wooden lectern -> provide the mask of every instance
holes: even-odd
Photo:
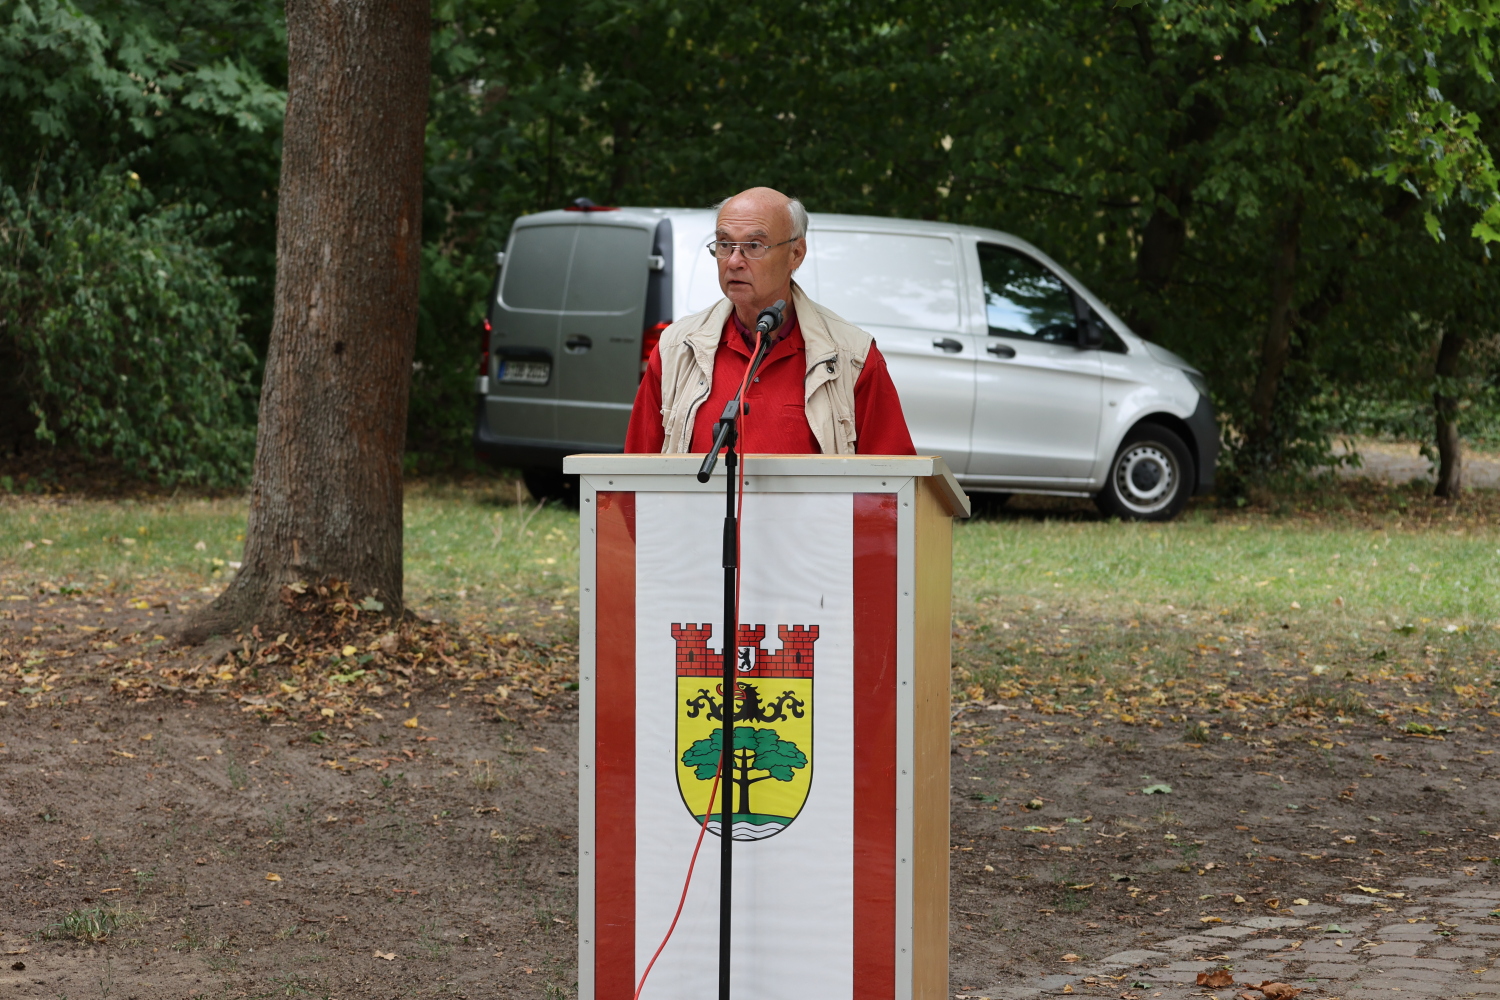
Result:
[[[581,476],[579,1000],[627,1000],[671,923],[703,817],[709,825],[680,922],[647,981],[642,1000],[701,1000],[714,995],[718,954],[718,844],[725,808],[734,840],[732,950],[734,996],[757,1000],[943,1000],[947,995],[948,932],[951,518],[969,516],[968,500],[939,457],[745,456],[733,771],[710,809],[709,794],[718,763],[722,698],[724,470],[702,485],[695,477],[702,455],[580,455],[567,458],[564,471]]]

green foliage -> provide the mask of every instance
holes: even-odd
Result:
[[[805,767],[808,761],[806,754],[791,741],[782,740],[776,730],[769,728],[735,726],[733,749],[738,760],[737,767],[743,770],[765,771],[769,777],[786,783],[794,779],[793,770]],[[720,762],[723,728],[713,731],[710,737],[696,741],[681,755],[684,766],[693,767],[695,776],[700,780],[711,780],[717,772]]]
[[[108,172],[94,175],[48,170],[46,181],[27,191],[0,185],[0,352],[8,356],[7,395],[26,402],[38,440],[67,441],[89,452],[107,453],[134,470],[166,480],[226,485],[244,478],[253,446],[253,357],[238,333],[239,313],[234,291],[206,243],[223,224],[195,205],[157,205],[134,173]]]
[[[1058,0],[912,4],[895,0],[776,0],[730,7],[693,0],[585,0],[567,5],[515,0],[435,0],[420,324],[407,440],[409,464],[467,464],[473,412],[472,377],[494,259],[517,215],[559,207],[580,194],[610,204],[703,205],[759,182],[801,195],[811,209],[935,219],[1007,229],[1039,245],[1097,291],[1134,329],[1203,367],[1224,420],[1227,471],[1244,479],[1326,463],[1336,434],[1398,418],[1406,433],[1431,433],[1434,340],[1461,324],[1478,362],[1460,386],[1465,427],[1489,426],[1494,305],[1486,244],[1500,236],[1495,149],[1500,96],[1491,68],[1500,31],[1497,2],[1407,4],[1404,0],[1226,0],[1088,4]],[[280,118],[285,100],[285,34],[281,8],[248,0],[17,0],[0,11],[0,176],[19,178],[66,141],[80,149],[80,170],[128,161],[164,200],[208,206],[236,227],[221,257],[226,272],[252,279],[242,290],[244,339],[261,356],[270,325]],[[1287,319],[1285,359],[1267,348],[1278,317]]]
[[[594,0],[573,6],[458,0],[438,5],[427,235],[449,260],[444,288],[487,289],[491,261],[516,213],[558,207],[579,194],[612,204],[704,205],[749,184],[768,183],[801,195],[813,210],[923,217],[1007,229],[1039,244],[1096,289],[1139,332],[1190,358],[1207,372],[1226,427],[1226,468],[1245,477],[1325,463],[1352,396],[1412,401],[1412,379],[1390,371],[1394,355],[1411,371],[1431,360],[1430,344],[1412,340],[1407,316],[1437,323],[1425,276],[1452,270],[1451,254],[1475,256],[1475,245],[1459,236],[1418,255],[1408,249],[1432,233],[1485,233],[1499,204],[1491,150],[1500,98],[1488,68],[1498,28],[1494,3],[1476,6],[1164,0],[1147,4],[1005,3],[777,2],[738,7]],[[1265,366],[1265,334],[1276,306],[1276,259],[1284,250],[1291,258],[1289,357],[1269,381],[1275,391],[1262,440],[1250,441],[1256,384]],[[454,389],[470,376],[480,311],[445,310],[432,342],[450,346]]]
[[[117,930],[128,927],[141,921],[141,916],[135,912],[125,910],[119,906],[96,906],[72,910],[59,921],[43,928],[42,938],[52,940],[68,938],[84,942],[93,943],[105,940]]]
[[[38,161],[57,159],[63,147],[73,148],[73,167],[83,175],[128,161],[147,187],[164,199],[203,205],[233,220],[233,239],[222,251],[228,272],[254,279],[246,289],[247,337],[261,354],[270,328],[275,243],[274,222],[281,122],[285,104],[285,28],[281,5],[246,0],[16,0],[0,5],[0,177],[29,179]]]

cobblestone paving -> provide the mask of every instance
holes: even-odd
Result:
[[[1350,894],[1342,897],[1343,907],[1315,903],[1287,908],[1288,916],[1263,916],[1197,929],[1142,950],[1125,951],[1088,963],[1039,978],[1002,981],[977,991],[955,992],[955,1000],[1012,1000],[1059,995],[1121,998],[1125,1000],[1185,1000],[1191,998],[1263,1000],[1263,993],[1246,987],[1274,981],[1302,989],[1301,1000],[1401,1000],[1405,998],[1457,998],[1500,997],[1500,924],[1491,917],[1500,907],[1500,888],[1492,879],[1459,873],[1447,878],[1412,878],[1401,880],[1405,899]],[[1197,985],[1198,975],[1220,969],[1231,971],[1235,985],[1210,989]]]

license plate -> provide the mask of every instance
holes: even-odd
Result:
[[[508,384],[545,385],[550,378],[550,362],[506,360],[500,366],[498,378],[499,382]]]

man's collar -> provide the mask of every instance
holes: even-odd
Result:
[[[794,309],[789,303],[785,310],[782,323],[771,335],[771,345],[775,345],[789,335],[796,326],[796,314]],[[730,318],[733,329],[737,331],[748,349],[753,351],[756,337],[754,330],[745,326],[739,319],[736,311],[731,311]]]

